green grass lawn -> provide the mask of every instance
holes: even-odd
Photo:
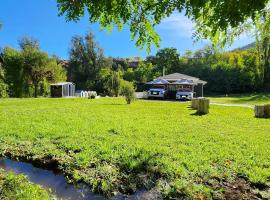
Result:
[[[237,94],[225,96],[211,96],[208,98],[212,101],[211,102],[219,103],[238,104],[247,104],[251,105],[260,104],[270,104],[270,93],[260,93],[256,94],[240,94],[242,95]]]
[[[211,106],[209,115],[198,116],[188,107],[189,103],[181,103],[146,101],[138,101],[128,106],[122,98],[105,98],[96,100],[80,99],[6,99],[0,101],[0,154],[9,154],[13,157],[23,157],[31,161],[40,160],[46,162],[53,159],[72,181],[83,181],[87,183],[97,192],[110,196],[118,192],[131,193],[143,187],[149,189],[153,188],[162,193],[163,197],[193,198],[202,195],[210,197],[223,195],[221,186],[223,182],[234,183],[241,176],[250,184],[263,185],[269,184],[270,174],[270,119],[255,119],[253,109],[236,107]]]
[[[21,175],[16,175],[13,173],[8,173],[0,169],[0,199],[5,200],[28,200],[32,199],[37,200],[51,200],[55,199],[54,197],[49,194],[49,192],[40,187],[29,182],[25,176]]]

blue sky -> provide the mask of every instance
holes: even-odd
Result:
[[[134,42],[130,40],[130,35],[128,27],[126,27],[120,32],[114,30],[111,34],[106,31],[101,31],[98,24],[90,24],[86,16],[76,23],[74,22],[66,22],[64,17],[59,17],[56,4],[56,0],[6,0],[1,2],[0,13],[0,21],[4,24],[0,32],[0,47],[9,46],[18,48],[18,39],[25,35],[33,37],[39,40],[41,45],[42,50],[47,51],[50,55],[55,54],[64,59],[67,59],[69,50],[71,37],[74,35],[85,35],[86,32],[90,30],[94,32],[96,40],[104,50],[106,56],[121,57],[139,56],[146,57],[147,55],[146,51],[137,49]],[[181,14],[175,13],[168,18],[163,20],[161,24],[156,27],[157,32],[161,35],[161,48],[168,47],[173,47],[177,48],[180,54],[185,52],[186,49],[195,50],[201,48],[207,44],[206,41],[194,43],[191,37],[193,28],[194,26],[191,21]],[[253,39],[247,36],[243,36],[235,42],[231,48],[242,46],[251,42]],[[153,47],[151,54],[155,54],[157,49]]]

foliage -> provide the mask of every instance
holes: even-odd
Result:
[[[92,186],[94,191],[105,194],[109,196],[118,191],[129,193],[137,190],[144,186],[148,189],[154,188],[168,198],[175,198],[186,193],[191,199],[198,193],[210,190],[210,195],[223,189],[215,189],[224,181],[234,181],[236,173],[245,178],[254,185],[266,185],[270,175],[269,168],[269,136],[270,125],[268,119],[255,119],[253,109],[246,108],[217,106],[211,105],[211,114],[203,116],[194,115],[194,110],[188,109],[188,104],[182,103],[151,101],[137,101],[127,106],[124,98],[103,98],[98,100],[78,99],[3,99],[0,103],[0,154],[9,153],[14,157],[20,156],[33,160],[47,160],[52,158],[59,163],[59,167],[75,181],[83,181]]]
[[[64,70],[61,65],[58,65],[55,58],[50,58],[47,53],[43,52],[38,49],[36,44],[36,40],[31,41],[28,37],[20,42],[22,49],[18,50],[8,47],[4,48],[3,53],[3,68],[6,72],[4,78],[9,87],[9,92],[10,96],[15,97],[28,97],[41,95],[43,96],[48,94],[49,87],[49,83],[51,83],[66,80],[66,75]]]
[[[97,92],[95,91],[89,91],[88,94],[88,98],[91,99],[95,99],[97,96]]]
[[[20,38],[18,42],[21,49],[24,50],[31,48],[31,49],[35,49],[39,50],[40,48],[40,46],[39,41],[33,38],[27,36],[23,36],[25,37]]]
[[[76,84],[78,88],[85,90],[94,90],[98,91],[97,84],[99,80],[99,72],[104,68],[112,66],[111,60],[105,58],[102,49],[98,45],[94,39],[94,35],[90,32],[84,38],[80,36],[74,36],[71,42],[70,57],[70,61],[68,69],[68,77],[71,77],[71,81]]]
[[[160,73],[161,72],[165,74],[169,74],[175,72],[176,68],[180,66],[178,65],[179,61],[180,53],[179,55],[176,48],[163,48],[165,49],[160,49],[156,54],[153,61],[151,62],[156,66],[155,69],[156,71]],[[180,68],[176,69],[179,70],[179,69]]]
[[[127,81],[123,81],[122,83],[121,90],[122,95],[125,97],[127,104],[132,104],[130,103],[136,99],[135,94],[135,89],[132,83]]]
[[[1,62],[0,64],[0,98],[7,97],[8,97],[8,86],[5,82],[5,74],[3,69],[1,65]]]
[[[26,177],[22,175],[16,175],[13,173],[8,173],[0,169],[0,199],[10,199],[23,200],[31,199],[42,200],[50,200],[55,199],[54,197],[49,194],[46,190],[37,185],[30,183]]]
[[[135,70],[128,72],[128,76],[133,78],[129,78],[130,81],[136,81],[137,85],[140,85],[137,83],[145,83],[145,80],[151,80],[162,75],[163,67],[166,68],[166,74],[171,73],[181,73],[201,78],[203,80],[208,82],[206,86],[205,85],[206,92],[213,93],[235,93],[257,91],[262,90],[264,81],[261,75],[262,71],[262,68],[258,60],[260,56],[254,48],[246,51],[237,51],[225,52],[213,47],[208,46],[193,52],[189,51],[182,56],[180,56],[174,48],[167,48],[159,50],[157,54],[146,59],[145,63],[151,64],[147,70],[142,70],[142,73],[135,73],[136,71],[140,71],[140,66]],[[143,77],[147,76],[147,78]]]
[[[216,36],[228,33],[230,29],[241,25],[247,20],[251,18],[254,19],[256,12],[258,12],[265,8],[269,0],[262,0],[258,1],[248,0],[240,0],[236,5],[234,0],[228,0],[224,1],[216,0],[207,0],[203,1],[199,0],[191,1],[179,0],[173,1],[169,0],[157,1],[134,1],[122,0],[121,2],[114,0],[94,1],[96,2],[73,0],[75,1],[65,0],[57,0],[59,12],[60,15],[65,15],[67,20],[77,20],[84,15],[86,11],[89,13],[91,23],[99,22],[102,28],[107,28],[111,31],[115,25],[121,30],[126,23],[130,28],[132,39],[136,39],[136,45],[139,47],[143,47],[146,45],[149,52],[152,43],[159,47],[160,38],[153,28],[165,18],[177,11],[179,12],[184,11],[185,15],[197,23],[197,35],[204,38],[212,38],[215,43]]]
[[[10,96],[15,97],[22,97],[22,96],[26,95],[27,91],[26,87],[27,83],[24,70],[23,67],[23,60],[22,56],[20,52],[12,48],[6,47],[3,51],[3,67],[6,73],[5,76],[6,83],[9,85],[10,92]]]
[[[114,96],[118,97],[121,91],[122,83],[123,81],[121,71],[111,71],[110,76],[107,80],[107,82],[106,86],[111,95]]]

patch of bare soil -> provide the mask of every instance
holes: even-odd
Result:
[[[260,187],[256,187],[254,184],[253,186],[245,180],[240,178],[238,179],[232,183],[230,183],[226,182],[222,184],[222,188],[224,189],[224,195],[225,199],[232,200],[265,200],[269,198],[264,195],[265,193],[266,195],[270,188],[268,186]]]

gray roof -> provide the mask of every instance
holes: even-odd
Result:
[[[188,85],[196,85],[197,84],[197,80],[196,83],[194,80],[186,79],[180,79],[182,80],[178,80],[172,83],[173,84]]]
[[[194,77],[183,74],[178,73],[174,73],[172,74],[166,75],[158,78],[163,79],[170,81],[175,81],[183,79],[190,80],[199,80],[199,78]]]
[[[70,82],[58,82],[60,83],[55,83],[50,85],[55,85],[60,86],[61,85],[65,85],[70,84],[68,85],[73,84],[74,86],[74,83]]]
[[[181,80],[192,80],[194,83],[199,84],[197,83],[205,85],[208,82],[204,81],[203,81],[196,77],[194,77],[187,75],[179,73],[172,73],[174,74],[170,74],[163,76],[159,77],[158,79],[162,79],[172,82],[172,81],[175,82]]]
[[[155,79],[155,80],[148,82],[145,84],[153,85],[157,85],[162,84],[160,85],[164,84],[168,84],[170,83],[166,80],[162,79]]]

